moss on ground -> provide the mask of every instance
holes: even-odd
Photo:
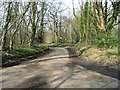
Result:
[[[48,46],[42,45],[38,45],[40,46],[36,46],[24,48],[14,49],[10,51],[4,52],[3,51],[2,60],[2,64],[3,64],[10,61],[10,62],[14,61],[12,62],[16,61],[14,59],[18,58],[16,59],[25,57],[29,56],[34,55],[38,53],[48,52],[47,51],[49,50]]]

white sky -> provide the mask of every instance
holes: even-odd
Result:
[[[54,0],[56,1],[60,2],[59,1],[66,3],[64,5],[66,6],[64,8],[68,7],[70,9],[66,11],[65,10],[65,14],[66,14],[71,16],[73,13],[72,8],[73,8],[72,4],[72,0]],[[22,2],[27,1],[42,1],[40,0],[0,0],[1,1],[21,1],[19,2],[24,1]],[[78,0],[74,0],[74,6],[76,10],[80,10],[76,8],[79,8]],[[104,2],[106,0],[101,0]],[[45,0],[47,1],[49,0]],[[51,1],[52,1],[53,0],[51,0]],[[84,1],[86,0],[83,0]],[[108,0],[108,1],[109,1],[110,0]],[[81,1],[81,0],[80,0],[80,1]]]
[[[63,1],[70,8],[70,14],[72,15],[73,14],[73,6],[72,6],[72,0],[60,0],[60,1]],[[76,11],[79,10],[79,3],[78,0],[74,0],[74,7]],[[108,8],[110,4],[110,1],[108,0]],[[105,0],[102,0],[102,2],[105,2]],[[82,1],[85,1],[85,0],[82,0]],[[81,0],[79,0],[80,2]],[[90,1],[88,0],[88,1]],[[80,3],[81,4],[81,2]],[[58,0],[59,1],[59,0]],[[97,1],[97,0],[96,0]]]
[[[63,3],[64,1],[66,5],[72,10],[72,0],[63,0]],[[74,0],[74,6],[77,6],[78,8],[78,3],[77,5],[78,1],[79,0]]]
[[[66,14],[72,16],[73,12],[72,9],[73,11],[72,7],[73,8],[72,4],[72,0],[60,0],[63,1],[65,4],[67,8],[68,6],[69,10],[66,11]],[[77,8],[78,6],[78,0],[74,0],[74,7]]]

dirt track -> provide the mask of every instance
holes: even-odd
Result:
[[[85,61],[78,57],[70,57],[72,58],[68,57],[72,55],[74,56],[72,51],[68,48],[68,49],[61,47],[51,47],[52,52],[47,55],[25,62],[19,65],[2,69],[0,72],[2,72],[1,81],[0,83],[2,83],[2,88],[13,88],[17,87],[24,88],[32,88],[41,87],[60,88],[117,88],[118,86],[118,81],[117,72],[112,72],[109,70],[104,70],[104,68],[97,66],[95,66],[90,63],[85,63],[83,62]]]

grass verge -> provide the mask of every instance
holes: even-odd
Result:
[[[120,64],[118,58],[119,56],[117,47],[112,47],[114,48],[108,49],[100,48],[92,46],[88,47],[90,46],[81,46],[79,50],[78,50],[77,46],[76,49],[79,55],[81,55],[84,59],[85,57],[85,60],[95,63],[100,65],[109,67],[110,68],[118,69],[118,65]]]
[[[47,52],[49,50],[48,46],[42,45],[38,45],[40,46],[36,46],[24,48],[14,49],[10,51],[4,52],[2,52],[2,65],[11,63],[12,62],[16,62],[20,61],[20,60],[21,58],[25,58],[27,58],[21,61],[27,60],[27,59],[28,58],[26,57],[32,56],[39,53],[39,54],[42,53]]]

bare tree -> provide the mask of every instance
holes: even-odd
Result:
[[[3,29],[4,29],[3,35],[2,38],[1,42],[2,40],[1,44],[2,46],[1,47],[3,50],[6,49],[6,40],[7,36],[6,36],[8,31],[8,27],[11,19],[11,6],[12,2],[10,2],[8,3],[7,12],[6,21],[4,22],[6,22]]]

